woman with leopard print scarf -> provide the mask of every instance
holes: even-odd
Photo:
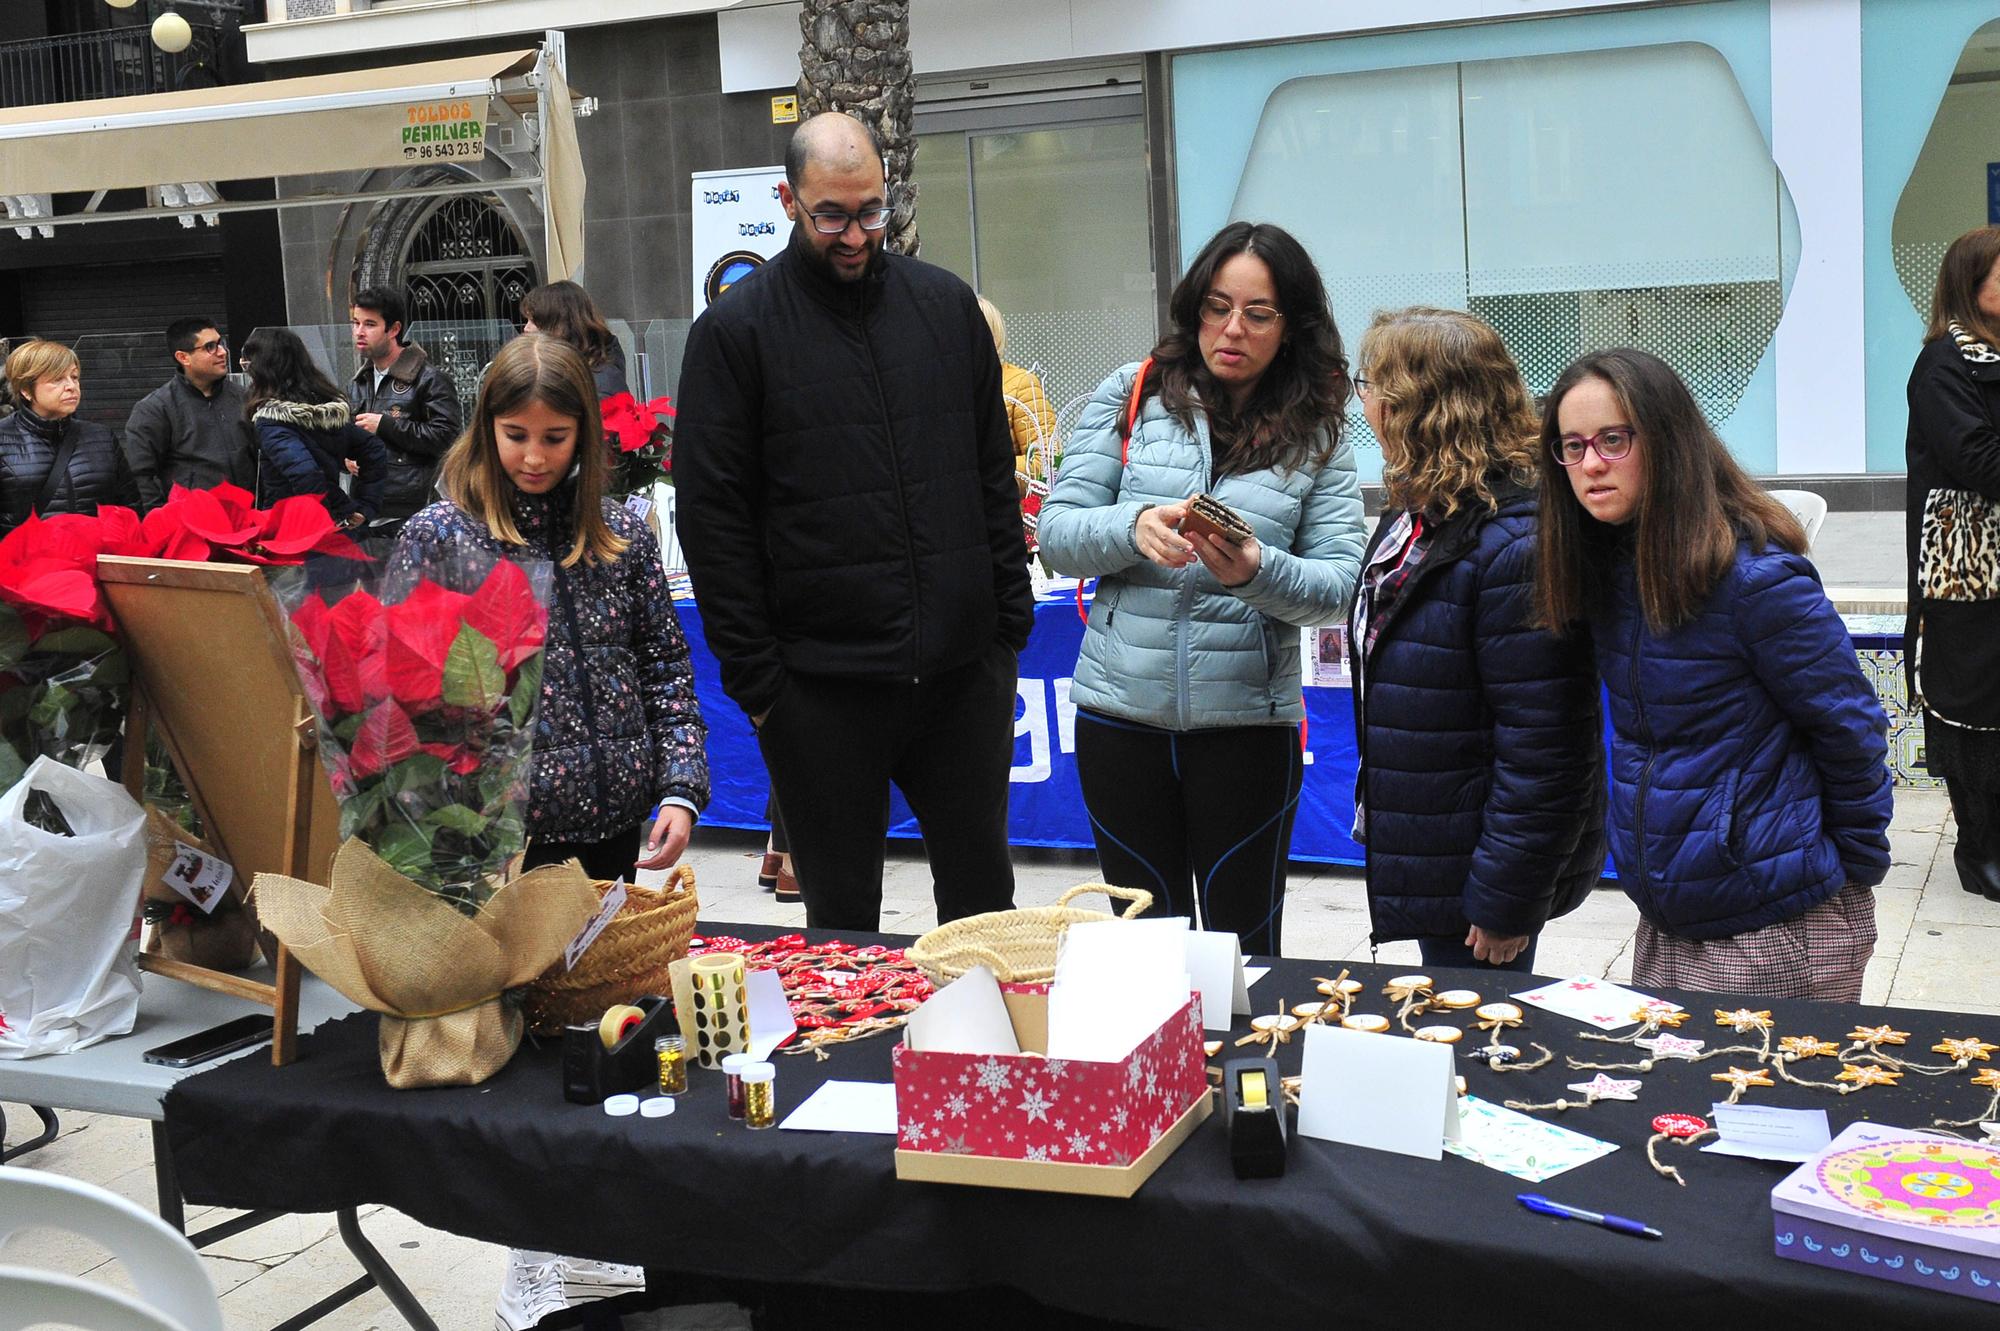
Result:
[[[2000,903],[2000,227],[1988,226],[1961,235],[1947,250],[1934,288],[1927,338],[1908,382],[1907,489],[1909,616],[1905,637],[1910,694],[1924,707],[1927,768],[1945,780],[1959,833],[1954,859],[1964,888]]]

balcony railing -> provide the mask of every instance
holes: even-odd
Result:
[[[170,54],[157,49],[144,26],[0,43],[0,107],[15,107],[164,92],[221,83],[217,58],[221,48],[221,30],[209,25],[192,25],[194,39],[185,51]]]

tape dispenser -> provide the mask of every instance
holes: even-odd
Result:
[[[573,1103],[597,1104],[614,1094],[630,1092],[653,1083],[657,1074],[653,1045],[656,1036],[681,1033],[670,998],[645,995],[633,1005],[617,1005],[607,1010],[596,1024],[575,1024],[564,1027],[562,1068],[565,1099]]]
[[[1286,1172],[1288,1132],[1285,1100],[1277,1064],[1270,1058],[1240,1058],[1227,1061],[1221,1068],[1232,1168],[1239,1179],[1280,1177]]]

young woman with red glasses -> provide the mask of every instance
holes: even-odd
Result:
[[[1639,908],[1633,984],[1857,1002],[1876,936],[1872,887],[1886,875],[1891,798],[1884,713],[1810,561],[1801,525],[1737,466],[1674,370],[1647,352],[1627,349],[1589,355],[1564,371],[1546,400],[1542,427],[1539,604],[1542,623],[1559,633],[1591,633],[1614,727],[1609,832],[1621,884]]]

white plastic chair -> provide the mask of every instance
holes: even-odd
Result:
[[[0,1265],[0,1331],[13,1331],[51,1321],[108,1331],[225,1331],[217,1291],[199,1255],[187,1238],[141,1206],[94,1185],[41,1171],[0,1166],[0,1243],[25,1227],[44,1226],[75,1233],[101,1246],[122,1264],[137,1292],[136,1298],[94,1283],[45,1271]]]
[[[53,1324],[86,1328],[90,1331],[186,1331],[182,1324],[172,1321],[128,1295],[87,1280],[46,1271],[0,1266],[0,1331],[20,1331],[27,1327]]]
[[[1771,490],[1770,495],[1793,513],[1804,527],[1809,546],[1813,543],[1828,513],[1828,504],[1825,498],[1814,492],[1802,490]]]

